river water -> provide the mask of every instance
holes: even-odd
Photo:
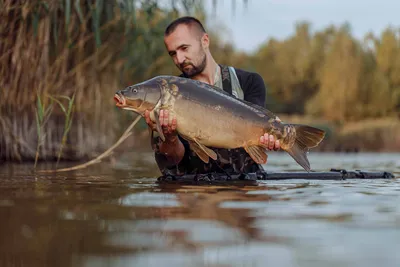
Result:
[[[301,180],[261,181],[257,183],[216,185],[178,185],[158,184],[156,178],[159,174],[151,158],[138,160],[128,156],[113,163],[104,162],[81,170],[55,174],[32,174],[32,165],[5,164],[0,167],[0,266],[94,266],[98,267],[143,266],[297,266],[301,267],[324,266],[400,266],[400,181],[395,179],[323,181],[319,180]],[[391,171],[398,177],[400,170],[400,154],[342,154],[310,153],[309,158],[313,170],[327,170],[337,168]],[[275,152],[270,154],[268,164],[264,166],[268,171],[302,170],[287,154]]]

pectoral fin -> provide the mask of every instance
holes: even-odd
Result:
[[[196,139],[191,139],[193,140],[188,140],[189,143],[191,148],[199,157],[203,162],[208,163],[209,161],[209,157],[210,157],[215,160],[217,159],[217,155],[214,151],[207,147],[199,143]]]
[[[194,142],[189,142],[190,146],[190,147],[203,162],[208,163],[209,161],[209,156]]]
[[[267,158],[268,156],[265,151],[265,150],[266,149],[261,146],[254,145],[252,146],[245,146],[244,148],[245,150],[256,163],[260,164],[264,164],[267,162]]]
[[[151,118],[155,117],[154,118],[156,125],[156,127],[160,137],[163,141],[165,141],[165,137],[163,133],[163,131],[161,127],[161,124],[159,120],[159,114],[158,110],[155,110],[155,109],[151,112],[155,114],[151,115]]]

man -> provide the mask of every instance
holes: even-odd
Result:
[[[232,94],[236,97],[243,99],[263,107],[265,106],[266,89],[263,80],[260,75],[231,67],[223,66],[216,63],[209,49],[209,37],[201,23],[193,17],[182,17],[172,22],[166,29],[164,35],[164,43],[175,64],[182,72],[181,76],[214,85]],[[237,173],[245,173],[261,171],[262,167],[253,161],[243,148],[233,150],[212,148],[217,154],[219,158],[215,161],[211,159],[208,165],[201,161],[194,152],[190,150],[188,142],[180,137],[176,132],[176,128],[179,123],[175,118],[169,118],[168,111],[161,110],[160,115],[160,122],[166,139],[164,143],[159,137],[153,138],[153,146],[157,163],[162,173],[175,175],[186,174],[200,174],[212,172]],[[266,144],[270,150],[278,150],[280,146],[279,141],[272,136],[265,135],[260,137],[260,143]],[[149,111],[145,115],[147,124],[156,132],[156,128],[149,117]]]

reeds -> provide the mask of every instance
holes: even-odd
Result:
[[[151,1],[142,1],[141,6],[133,5],[134,1],[71,1],[35,0],[27,1],[4,0],[0,12],[2,40],[0,46],[0,160],[34,160],[36,165],[39,160],[68,160],[92,158],[111,146],[121,131],[128,126],[132,116],[114,112],[113,96],[115,91],[128,84],[140,81],[160,73],[174,72],[175,68],[168,58],[162,39],[165,26],[179,14],[169,9],[161,9]]]
[[[45,127],[52,113],[54,106],[54,102],[58,103],[65,116],[65,120],[63,132],[61,142],[57,156],[57,162],[56,166],[57,168],[62,155],[62,150],[66,143],[68,134],[71,128],[72,124],[74,103],[75,97],[75,92],[72,97],[64,96],[59,96],[59,98],[64,98],[68,100],[68,104],[66,107],[57,97],[49,96],[50,100],[51,99],[47,107],[42,104],[41,96],[37,96],[36,118],[37,138],[37,146],[36,151],[34,168],[36,169],[37,163],[39,159],[40,147],[44,144],[46,135],[45,131]]]
[[[65,117],[65,122],[64,127],[63,134],[59,151],[57,156],[57,160],[56,169],[58,166],[58,164],[62,154],[62,150],[66,143],[68,134],[71,128],[73,115],[73,111],[75,96],[75,91],[72,97],[72,98],[65,96],[59,96],[60,98],[64,98],[68,100],[68,104],[67,108],[63,105],[61,101],[56,98],[52,97],[51,98],[58,103],[60,107],[64,113]]]

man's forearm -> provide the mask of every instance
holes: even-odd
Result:
[[[166,140],[159,145],[159,152],[163,154],[167,157],[167,160],[173,164],[177,164],[183,159],[185,151],[185,148],[181,141],[180,141],[178,137],[177,137],[173,139],[175,140]]]

